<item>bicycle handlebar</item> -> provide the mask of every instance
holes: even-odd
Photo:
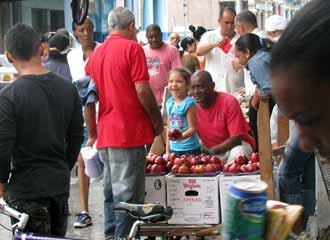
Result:
[[[161,205],[155,204],[136,204],[121,202],[117,204],[116,205],[114,209],[115,210],[124,211],[131,215],[133,218],[148,222],[156,222],[168,220],[171,217],[173,213],[173,209],[170,207],[165,207]]]
[[[0,213],[3,213],[9,216],[18,220],[18,222],[11,227],[14,229],[24,230],[28,221],[29,217],[27,214],[19,212],[12,208],[8,206],[4,200],[2,199],[0,199]]]

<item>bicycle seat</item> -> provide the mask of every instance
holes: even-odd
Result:
[[[161,205],[155,204],[135,204],[123,202],[119,202],[121,203],[116,204],[114,210],[120,211],[124,211],[126,212],[134,218],[137,219],[141,220],[145,222],[150,222],[154,223],[169,220],[173,213],[173,209],[170,207],[165,207]]]

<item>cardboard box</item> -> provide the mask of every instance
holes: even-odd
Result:
[[[167,204],[173,208],[173,217],[167,222],[171,224],[219,224],[219,206],[218,175],[212,176],[184,177],[173,176],[169,175],[166,179],[167,185]]]
[[[224,211],[224,210],[226,206],[226,195],[229,188],[234,182],[238,181],[255,180],[259,180],[260,178],[260,174],[248,175],[241,175],[243,174],[238,175],[234,175],[228,176],[230,175],[225,175],[221,174],[219,177],[219,186],[220,198],[221,214],[221,221],[223,222],[223,216],[221,213]]]
[[[153,153],[159,156],[162,156],[166,149],[166,137],[167,129],[168,128],[164,127],[163,133],[155,137],[150,149],[149,153]]]
[[[162,176],[146,176],[145,189],[145,203],[152,203],[159,204],[165,206],[166,206],[166,184],[165,177],[164,175]]]

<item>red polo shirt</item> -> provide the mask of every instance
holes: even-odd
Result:
[[[135,88],[135,84],[144,83],[149,83],[149,78],[145,54],[142,48],[137,42],[126,39],[118,34],[111,34],[102,45],[95,49],[89,58],[85,68],[87,75],[91,76],[95,82],[99,96],[98,136],[97,148],[113,147],[124,148],[136,147],[151,143],[154,137],[151,122],[143,107],[139,101]]]
[[[255,141],[248,133],[250,129],[244,117],[241,109],[237,99],[233,96],[226,93],[222,92],[217,94],[216,100],[214,102],[209,108],[205,109],[198,104],[198,133],[204,145],[208,148],[213,147],[224,142],[224,141],[230,137],[238,136],[242,136],[242,140],[248,142],[252,147],[254,151],[256,149],[256,145]]]

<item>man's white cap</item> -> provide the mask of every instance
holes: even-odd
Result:
[[[288,23],[288,21],[283,17],[279,15],[273,15],[269,17],[265,20],[265,29],[267,32],[271,32],[275,31],[284,30],[286,27]]]

